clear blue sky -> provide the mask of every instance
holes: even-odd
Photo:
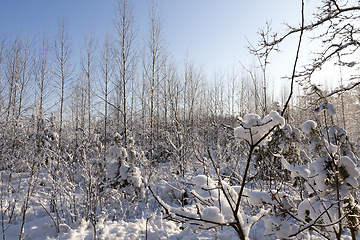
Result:
[[[301,1],[295,0],[256,0],[252,1],[234,0],[159,0],[163,24],[164,35],[168,44],[168,49],[180,63],[185,59],[186,52],[196,62],[204,64],[207,71],[210,75],[215,71],[225,72],[235,66],[239,66],[239,60],[246,66],[250,65],[253,60],[246,48],[248,44],[246,38],[255,46],[260,38],[256,33],[259,28],[265,28],[265,21],[271,21],[273,29],[282,31],[285,29],[284,22],[295,23],[299,22]],[[73,51],[80,51],[85,36],[92,32],[99,39],[103,38],[107,31],[113,31],[114,8],[117,0],[0,0],[0,33],[16,35],[23,28],[32,35],[39,34],[45,29],[49,31],[49,35],[53,37],[56,32],[58,18],[63,15],[69,19],[70,36],[73,41]],[[284,47],[284,54],[276,55],[269,60],[273,63],[269,69],[270,78],[277,79],[286,74],[290,74],[296,46],[297,38],[289,41]],[[132,0],[135,7],[135,23],[139,29],[138,38],[144,38],[148,32],[148,0]]]

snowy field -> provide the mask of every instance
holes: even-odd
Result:
[[[348,142],[345,131],[337,126],[331,126],[325,136],[318,130],[315,121],[305,121],[299,129],[293,128],[274,110],[262,119],[253,113],[245,116],[239,127],[235,128],[233,133],[237,141],[232,141],[233,147],[246,146],[241,150],[250,154],[232,160],[227,152],[219,148],[208,148],[197,164],[175,157],[173,162],[165,161],[152,166],[134,144],[134,140],[129,141],[127,149],[115,145],[105,152],[106,158],[84,158],[80,161],[74,162],[70,154],[65,158],[50,151],[51,142],[45,142],[46,149],[36,156],[23,159],[15,172],[12,167],[1,171],[1,183],[0,206],[2,235],[3,239],[147,239],[253,239],[337,239],[337,235],[344,239],[359,238],[360,210],[357,201],[360,171],[355,163],[357,158]],[[288,139],[291,138],[308,139],[309,154],[299,148],[299,155],[271,154],[272,159],[278,159],[278,170],[269,166],[271,172],[256,165],[256,156],[262,151],[281,147],[283,152],[290,147],[296,147]],[[194,169],[186,168],[180,173],[170,174],[169,169],[181,168],[186,164]],[[279,174],[278,179],[267,180],[267,174]],[[331,106],[327,108],[331,117],[334,112]],[[262,152],[262,160],[267,158],[266,152]],[[294,161],[295,156],[301,156],[302,160]],[[265,175],[256,177],[260,170]],[[115,134],[114,141],[119,138],[119,134]],[[176,152],[176,146],[171,143]],[[249,179],[246,183],[243,178]],[[301,141],[297,141],[298,147]]]

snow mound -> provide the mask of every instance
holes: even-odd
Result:
[[[335,115],[336,113],[335,109],[333,105],[334,104],[328,103],[322,103],[321,105],[314,110],[315,114],[317,115],[323,110],[327,110],[328,114],[331,116]]]
[[[255,191],[249,191],[248,194],[250,201],[252,205],[259,206],[259,207],[263,205],[263,203],[271,203],[273,202],[270,196],[267,192]]]
[[[208,220],[213,222],[222,223],[224,222],[224,215],[221,213],[220,212],[219,208],[215,207],[207,207],[209,208],[205,208],[202,212],[202,217],[204,220]]]
[[[352,177],[357,178],[360,176],[360,172],[359,171],[356,167],[354,162],[348,157],[346,156],[342,156],[339,163],[340,168],[341,166],[345,167],[345,168],[350,176],[354,176]]]
[[[247,141],[251,144],[256,144],[261,139],[272,129],[276,126],[278,126],[281,128],[285,126],[285,119],[279,115],[277,111],[272,111],[266,116],[261,120],[259,115],[253,114],[249,114],[245,116],[242,122],[242,126],[235,128],[234,133],[235,137],[239,139],[243,139]],[[261,143],[264,144],[265,142],[265,138]]]
[[[307,121],[301,126],[301,130],[306,134],[310,133],[311,130],[316,128],[317,124],[314,121],[310,120],[308,121]]]

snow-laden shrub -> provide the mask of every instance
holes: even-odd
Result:
[[[107,169],[107,177],[110,181],[112,186],[119,189],[127,195],[135,195],[137,198],[142,199],[144,195],[144,188],[143,177],[141,176],[141,172],[139,168],[134,166],[135,157],[137,156],[136,152],[132,149],[132,141],[129,147],[130,153],[123,147],[115,147],[111,148],[108,152],[111,159]],[[130,160],[130,165],[129,165],[127,160]]]
[[[266,134],[277,126],[284,127],[285,125],[285,119],[279,115],[279,113],[275,111],[271,111],[268,115],[261,119],[259,115],[253,114],[249,114],[245,116],[241,123],[241,126],[235,128],[234,132],[234,136],[239,139],[242,139],[248,142],[249,144],[254,145],[260,141],[260,145],[264,144],[270,139],[266,137]]]
[[[222,178],[216,161],[212,159],[211,151],[208,152],[214,168],[213,177],[203,175],[199,175],[193,178],[190,191],[193,201],[189,206],[184,207],[174,206],[164,202],[160,197],[154,196],[164,210],[166,218],[185,223],[184,227],[190,224],[194,225],[201,229],[232,227],[241,239],[247,239],[251,228],[262,218],[263,225],[266,229],[264,234],[274,236],[279,239],[305,239],[316,238],[339,239],[345,234],[355,236],[360,224],[360,208],[357,204],[356,190],[359,185],[358,179],[360,175],[360,171],[357,167],[357,159],[345,131],[337,125],[327,126],[319,130],[315,121],[307,121],[301,127],[301,131],[285,123],[284,119],[276,112],[272,112],[262,120],[258,115],[249,115],[245,116],[240,126],[234,130],[234,137],[248,143],[249,149],[245,171],[238,174],[242,176],[242,183],[238,186],[232,186]],[[283,168],[277,177],[282,176],[287,172],[287,178],[277,180],[279,184],[269,185],[270,189],[266,191],[252,190],[246,186],[252,180],[247,178],[251,163],[258,158],[260,165],[262,156],[277,159]],[[330,111],[328,115],[333,116],[334,110],[331,104],[322,105],[322,110]]]
[[[359,211],[360,207],[357,204],[357,190],[359,186],[358,179],[360,175],[360,169],[357,168],[357,158],[353,152],[352,144],[346,135],[346,131],[337,125],[326,126],[322,129],[318,129],[317,124],[313,121],[306,121],[301,128],[308,140],[310,153],[308,155],[304,152],[302,157],[310,162],[307,164],[291,164],[281,155],[283,168],[290,172],[290,176],[294,179],[298,178],[302,179],[302,185],[297,186],[300,193],[300,201],[294,197],[290,198],[298,204],[293,204],[291,209],[285,209],[281,208],[281,204],[277,204],[279,211],[281,211],[283,218],[281,221],[277,218],[271,223],[264,224],[267,228],[267,232],[273,232],[278,238],[287,237],[301,237],[306,238],[313,233],[331,239],[339,239],[344,233],[347,228],[354,238],[356,232],[360,230],[359,226],[360,220]],[[324,117],[332,117],[335,111],[332,105],[327,103],[326,105],[322,104],[316,111],[327,110],[329,114]],[[287,230],[284,236],[283,226],[292,231]],[[273,198],[281,199],[275,193]],[[334,122],[329,120],[324,122]]]
[[[239,208],[238,213],[234,215],[234,211],[236,208],[236,202],[238,198],[239,186],[231,186],[225,181],[218,181],[204,175],[198,175],[191,180],[192,186],[190,193],[192,195],[193,203],[185,208],[178,206],[173,206],[163,201],[159,196],[155,196],[159,204],[163,207],[165,214],[165,218],[184,223],[183,228],[185,228],[189,225],[195,225],[199,231],[206,229],[221,227],[232,227],[237,233],[236,224],[237,220],[241,226],[245,236],[249,235],[250,229],[260,218],[268,212],[268,209],[263,207],[264,203],[274,203],[271,197],[267,192],[255,191],[245,188],[244,193],[252,204],[252,206],[258,206],[260,210],[254,215],[246,214],[242,208]]]
[[[259,146],[253,157],[254,159],[254,166],[257,171],[257,175],[259,179],[266,181],[269,187],[276,182],[280,182],[289,178],[288,174],[283,172],[282,167],[281,158],[277,156],[280,155],[292,164],[298,164],[302,162],[301,155],[304,155],[303,151],[300,146],[301,140],[301,135],[300,130],[294,127],[289,124],[285,124],[285,126],[276,130],[272,134],[270,139],[263,145]]]
[[[274,200],[268,192],[252,191],[245,187],[254,149],[260,145],[264,145],[270,140],[275,129],[285,127],[285,119],[278,114],[278,112],[273,111],[262,119],[258,115],[252,114],[245,116],[240,126],[234,130],[235,138],[247,143],[250,146],[245,169],[245,173],[241,173],[242,177],[240,186],[232,186],[221,178],[219,167],[217,165],[218,161],[214,159],[219,155],[212,153],[212,148],[208,148],[208,158],[211,160],[215,174],[215,181],[211,176],[199,175],[193,178],[191,186],[193,186],[190,192],[194,200],[191,205],[184,207],[172,206],[153,194],[157,201],[164,209],[166,218],[185,223],[183,227],[191,224],[196,226],[200,229],[206,229],[222,227],[231,227],[237,233],[239,238],[244,240],[248,238],[251,227],[270,210],[263,204],[275,204]],[[244,212],[244,204],[257,208],[256,213],[250,211]],[[246,202],[245,198],[250,200]]]

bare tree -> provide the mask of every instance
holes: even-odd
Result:
[[[85,84],[86,99],[88,123],[88,137],[90,137],[91,131],[92,113],[91,115],[92,105],[92,83],[94,80],[95,64],[94,66],[95,50],[96,46],[94,38],[92,34],[88,37],[85,37],[84,41],[85,47],[84,51],[82,52],[81,67],[82,73],[85,78],[86,83]]]
[[[109,34],[107,34],[104,40],[101,51],[99,67],[100,69],[100,81],[98,89],[100,97],[103,102],[104,106],[103,114],[104,120],[104,140],[105,150],[107,149],[108,135],[108,116],[109,96],[111,92],[110,85],[113,75],[113,64],[112,60],[113,60],[111,51],[112,47],[112,43],[111,38]]]
[[[6,72],[5,73],[8,91],[7,115],[7,120],[11,117],[18,119],[23,112],[23,110],[26,110],[25,103],[26,91],[25,91],[31,77],[31,71],[30,71],[32,62],[30,60],[32,52],[31,53],[33,44],[30,40],[29,35],[25,36],[21,31],[18,36],[14,40],[11,46],[7,52]]]
[[[116,18],[114,22],[117,33],[116,44],[114,47],[114,56],[117,67],[118,81],[114,84],[121,94],[123,95],[117,99],[121,99],[122,104],[121,108],[118,105],[118,113],[122,108],[122,112],[124,132],[124,142],[126,147],[127,141],[127,134],[128,129],[127,122],[128,122],[127,115],[128,111],[127,102],[127,85],[129,81],[133,80],[133,76],[134,72],[132,68],[134,66],[135,56],[134,42],[136,37],[136,32],[134,28],[134,16],[133,7],[128,0],[118,0],[117,5],[116,14]]]
[[[288,25],[288,29],[285,34],[272,33],[265,31],[260,32],[261,37],[260,46],[254,53],[261,57],[266,57],[272,51],[280,49],[279,45],[290,36],[297,33],[312,34],[311,39],[321,44],[317,51],[315,52],[311,61],[300,71],[294,72],[294,79],[298,81],[306,87],[312,86],[312,77],[314,72],[321,69],[328,61],[336,61],[337,64],[348,67],[354,67],[357,63],[354,59],[352,60],[350,56],[357,52],[360,46],[359,38],[360,30],[357,26],[358,19],[360,18],[360,8],[358,1],[328,0],[324,0],[313,15],[315,17],[306,23],[304,22],[299,26],[292,26]],[[355,75],[345,79],[349,82],[349,86],[342,86],[332,94],[338,93],[349,90],[360,84],[359,76]]]
[[[0,84],[0,104],[2,107],[4,103],[3,96],[4,87],[3,84],[3,80],[4,74],[3,69],[3,65],[5,57],[5,51],[6,39],[5,35],[0,35]],[[0,109],[1,113],[3,110],[3,109],[1,106]]]
[[[20,71],[21,71],[20,80],[18,84],[19,92],[17,117],[18,119],[26,108],[25,102],[26,98],[26,88],[30,81],[32,64],[31,57],[33,45],[33,41],[30,40],[30,37],[28,33],[27,35],[22,38],[22,47],[20,63],[21,68]]]
[[[234,67],[233,67],[231,72],[228,72],[228,78],[227,97],[228,101],[227,99],[228,107],[227,105],[228,114],[227,114],[229,119],[235,119],[235,107],[236,95],[235,97],[236,89],[236,83],[238,80],[238,70]],[[236,123],[232,121],[231,120],[231,124],[233,125]]]
[[[158,7],[156,2],[152,2],[149,12],[150,16],[150,30],[148,38],[145,43],[146,47],[146,53],[143,64],[144,68],[144,74],[146,85],[148,88],[148,95],[149,97],[147,105],[149,110],[150,130],[150,161],[151,165],[153,164],[154,136],[154,117],[156,105],[156,99],[155,92],[161,81],[158,76],[161,76],[160,72],[166,60],[165,55],[166,46],[165,48],[165,41],[162,32],[162,24]]]
[[[21,40],[19,36],[18,38],[14,39],[14,40],[6,55],[7,62],[6,63],[6,73],[5,71],[6,76],[7,94],[8,94],[7,101],[6,120],[7,122],[10,118],[10,117],[14,116],[16,107],[17,85],[20,80],[20,64],[21,44]]]
[[[37,96],[36,98],[38,102],[38,114],[40,118],[42,118],[44,113],[44,102],[49,93],[46,92],[47,87],[48,89],[49,83],[50,69],[49,52],[49,48],[48,39],[49,39],[45,31],[44,31],[42,36],[40,40],[41,43],[39,51],[37,53],[37,57],[34,58],[34,72],[36,84],[36,90],[37,88],[35,95]]]
[[[54,62],[55,60],[54,74],[56,78],[56,82],[55,85],[59,92],[59,102],[60,106],[59,113],[59,146],[61,145],[61,141],[63,126],[64,117],[65,109],[65,101],[67,97],[66,92],[73,79],[74,70],[74,66],[71,64],[72,44],[69,37],[68,26],[68,21],[64,18],[58,20],[58,32],[54,40]]]
[[[36,111],[37,120],[36,127],[37,137],[37,141],[36,146],[37,144],[38,151],[40,151],[41,142],[40,135],[40,131],[43,131],[45,123],[44,116],[46,109],[44,109],[45,101],[49,97],[51,93],[49,90],[50,81],[49,83],[50,73],[50,66],[51,64],[49,60],[49,45],[48,40],[49,40],[48,36],[44,30],[42,37],[40,39],[40,45],[39,50],[34,56],[34,79],[36,84],[35,87]]]
[[[66,117],[65,104],[68,97],[71,96],[67,91],[73,79],[74,67],[71,62],[72,44],[69,37],[68,26],[67,20],[64,17],[58,20],[58,32],[54,39],[54,67],[53,74],[55,77],[54,85],[58,92],[59,96],[57,104],[59,104],[59,116],[58,141],[57,145],[59,151],[56,156],[56,161],[55,161],[47,166],[48,170],[52,177],[52,185],[50,201],[50,212],[55,212],[56,216],[56,226],[59,226],[59,218],[63,211],[60,207],[58,200],[58,196],[61,200],[63,196],[61,185],[62,178],[60,169],[63,163],[64,158],[62,157],[64,140],[63,127]]]
[[[183,88],[184,89],[183,98],[184,118],[184,122],[190,122],[189,126],[192,127],[197,109],[198,104],[198,97],[200,90],[203,85],[204,75],[202,70],[200,66],[196,66],[194,62],[186,60],[185,65]]]

